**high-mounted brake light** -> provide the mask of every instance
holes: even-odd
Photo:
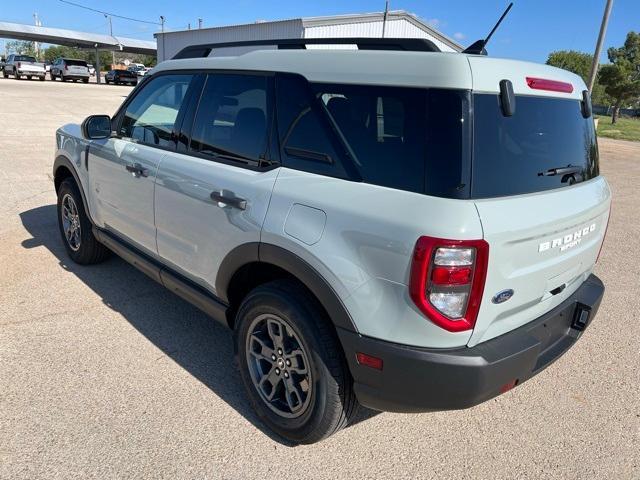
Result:
[[[435,324],[449,331],[456,332],[473,329],[476,321],[484,289],[488,262],[489,244],[483,240],[449,240],[423,236],[418,239],[415,246],[411,268],[411,275],[409,287],[411,298],[418,308]]]
[[[554,91],[559,92],[568,93],[572,93],[574,88],[572,84],[570,83],[547,79],[538,78],[532,77],[526,77],[526,81],[528,85],[531,89]]]

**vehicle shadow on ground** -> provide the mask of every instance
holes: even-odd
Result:
[[[27,249],[44,246],[57,258],[61,267],[75,275],[102,298],[105,305],[121,314],[130,324],[174,361],[186,370],[273,440],[287,446],[296,446],[275,435],[263,424],[251,408],[235,366],[231,332],[190,304],[175,295],[115,255],[102,264],[90,266],[76,265],[68,257],[58,230],[56,205],[47,205],[20,213],[22,224],[33,238],[22,241],[22,246]],[[362,407],[350,426],[373,417],[379,413]]]

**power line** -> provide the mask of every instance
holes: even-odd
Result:
[[[104,15],[136,22],[149,24],[156,25],[161,25],[161,22],[156,22],[145,20],[137,19],[129,17],[119,15],[95,9],[79,4],[66,0],[59,0],[60,2],[81,8],[95,12]]]

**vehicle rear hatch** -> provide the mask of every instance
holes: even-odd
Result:
[[[87,66],[86,62],[78,60],[66,60],[65,62],[67,75],[83,75],[85,76],[89,74],[88,66]]]
[[[574,292],[593,270],[606,229],[610,204],[610,189],[598,171],[598,152],[592,116],[584,117],[582,107],[584,84],[580,78],[565,71],[542,65],[470,56],[469,60],[474,78],[473,121],[472,193],[482,225],[484,238],[490,245],[488,270],[481,306],[469,346],[491,339],[531,321],[557,306]],[[504,78],[511,81],[515,95],[515,111],[512,116],[504,116],[499,95],[499,84]],[[550,83],[539,79],[558,81],[564,84]]]

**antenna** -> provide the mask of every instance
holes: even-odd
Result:
[[[486,38],[477,41],[462,51],[462,53],[483,55],[487,55],[487,52],[485,48],[492,36],[508,13],[513,6],[513,2],[511,2],[503,13]]]

